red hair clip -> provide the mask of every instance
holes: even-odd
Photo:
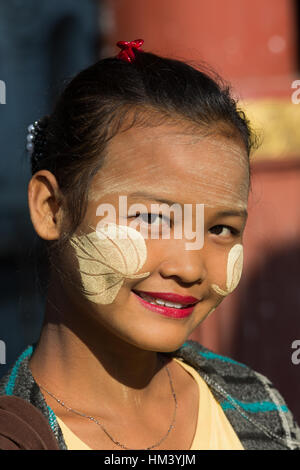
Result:
[[[117,56],[117,58],[125,61],[130,63],[134,61],[135,57],[135,55],[133,49],[137,49],[141,47],[143,45],[144,41],[143,39],[137,39],[133,41],[120,41],[116,44],[121,50]]]

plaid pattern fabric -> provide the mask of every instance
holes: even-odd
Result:
[[[225,356],[218,355],[195,341],[187,341],[182,347],[172,353],[163,353],[168,357],[177,357],[183,359],[186,363],[195,368],[207,384],[215,397],[222,407],[225,414],[246,450],[300,450],[300,429],[293,416],[280,393],[266,377],[245,365]],[[0,395],[15,395],[27,400],[41,411],[48,420],[61,450],[68,450],[61,429],[52,410],[46,403],[41,392],[32,375],[28,366],[28,362],[36,344],[27,347],[0,381]]]

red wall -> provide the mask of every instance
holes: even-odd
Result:
[[[144,49],[164,55],[196,61],[206,61],[224,76],[238,86],[238,90],[245,96],[271,95],[275,93],[284,93],[285,89],[290,87],[290,76],[296,67],[296,32],[294,2],[290,0],[225,0],[154,0],[148,1],[126,0],[112,0],[107,2],[112,10],[115,25],[109,36],[110,45],[114,45],[119,40],[130,40],[140,38],[145,40]]]

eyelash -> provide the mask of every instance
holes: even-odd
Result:
[[[139,216],[144,216],[144,215],[149,217],[150,216],[157,216],[161,218],[162,219],[164,219],[172,224],[172,221],[167,217],[161,214],[151,213],[137,213],[137,214],[129,216],[127,217],[130,218],[134,217],[135,218]],[[232,236],[239,236],[240,234],[240,230],[237,229],[227,225],[222,224],[218,224],[210,229],[211,230],[217,227],[224,227],[230,230]],[[150,225],[151,225],[151,222],[146,222]],[[155,221],[151,221],[155,223],[157,219],[154,219],[156,220]]]
[[[230,230],[230,231],[233,237],[234,236],[238,236],[240,235],[240,231],[239,230],[227,225],[221,224],[219,224],[215,226],[210,229],[211,230],[217,227],[224,227]]]
[[[128,218],[134,218],[145,215],[146,216],[148,216],[148,221],[150,216],[152,220],[152,216],[157,216],[161,218],[161,220],[164,219],[168,222],[172,222],[171,221],[168,217],[161,214],[151,213],[137,213],[134,215],[128,216]],[[142,220],[150,225],[153,225],[149,221],[147,222],[142,219]],[[154,222],[153,220],[152,223],[155,223],[156,221],[157,220],[156,218]]]

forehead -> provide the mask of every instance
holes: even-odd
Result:
[[[144,128],[134,127],[113,137],[107,147],[107,154],[104,165],[95,177],[92,183],[89,199],[96,200],[105,195],[117,193],[122,194],[146,190],[181,203],[197,202],[211,206],[220,205],[241,208],[245,208],[247,204],[249,172],[247,152],[243,145],[235,140],[218,135],[205,136],[200,133],[186,132],[178,126],[162,125],[161,126]]]

